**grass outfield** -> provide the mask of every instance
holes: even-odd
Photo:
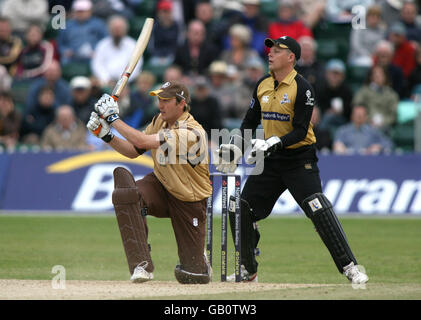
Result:
[[[354,290],[338,272],[327,250],[323,245],[309,220],[301,217],[273,217],[260,222],[261,239],[260,243],[261,255],[258,259],[259,265],[259,282],[270,284],[320,284],[316,287],[301,287],[270,290],[235,292],[200,294],[173,296],[170,299],[353,299],[421,299],[421,243],[420,239],[421,219],[409,218],[340,218],[352,248],[360,264],[364,266],[370,277],[370,281],[365,290]],[[50,280],[55,276],[51,272],[54,265],[61,265],[65,267],[67,280],[102,281],[128,281],[129,273],[115,216],[22,216],[2,215],[0,219],[0,279]],[[178,259],[174,236],[169,219],[148,218],[148,223],[152,248],[152,256],[155,266],[155,281],[160,282],[175,281],[173,271]],[[220,277],[220,219],[216,218],[214,222],[215,233],[214,250],[214,272],[213,283],[218,282]],[[229,268],[233,271],[233,244],[229,241]],[[169,296],[163,295],[152,298],[163,299]]]

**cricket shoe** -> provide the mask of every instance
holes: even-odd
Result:
[[[153,279],[153,273],[145,270],[147,268],[148,264],[148,262],[146,261],[141,262],[143,263],[138,264],[136,268],[134,270],[133,274],[130,279],[133,283],[140,283],[148,281]]]
[[[365,273],[358,269],[358,265],[354,265],[353,261],[351,263],[343,268],[344,272],[343,273],[352,283],[353,284],[365,284],[369,279],[369,278]]]
[[[241,277],[241,281],[244,282],[258,282],[258,280],[257,273],[251,274],[246,270],[244,265],[241,265],[240,271]],[[235,273],[231,274],[232,275],[227,276],[227,282],[235,282],[236,278],[236,277]]]

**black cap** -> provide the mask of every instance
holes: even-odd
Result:
[[[294,39],[288,36],[283,36],[277,39],[266,38],[264,42],[266,46],[270,48],[274,45],[276,45],[281,48],[289,49],[291,52],[295,54],[295,57],[297,61],[300,59],[301,53],[301,48],[298,42]]]

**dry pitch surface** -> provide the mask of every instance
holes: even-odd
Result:
[[[267,291],[306,288],[316,288],[337,286],[339,285],[315,284],[291,284],[269,283],[228,283],[214,282],[207,285],[181,285],[174,281],[155,281],[139,284],[133,284],[127,281],[87,281],[69,280],[65,282],[66,289],[53,289],[51,280],[11,280],[0,280],[0,300],[5,299],[21,300],[44,299],[67,299],[65,300],[76,299],[153,299],[159,297],[166,297],[170,299],[177,297],[187,299],[205,294],[208,295],[216,294],[239,293],[254,293]]]

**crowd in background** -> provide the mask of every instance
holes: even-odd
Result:
[[[0,0],[0,150],[40,147],[51,150],[98,150],[107,146],[88,133],[85,127],[97,99],[104,93],[110,93],[125,67],[146,17],[155,17],[154,29],[145,54],[139,62],[119,100],[122,118],[131,126],[141,129],[158,113],[155,100],[147,93],[167,81],[183,80],[192,91],[191,112],[211,136],[211,129],[238,128],[248,108],[256,82],[267,73],[267,51],[263,39],[289,35],[299,41],[303,52],[295,68],[315,87],[316,101],[312,119],[319,150],[344,154],[354,153],[369,154],[387,153],[395,151],[414,151],[414,124],[421,95],[421,21],[419,13],[419,1],[383,0],[242,0],[235,1],[215,0],[210,1],[194,0]],[[65,28],[53,27],[60,22],[56,5],[65,7]]]

